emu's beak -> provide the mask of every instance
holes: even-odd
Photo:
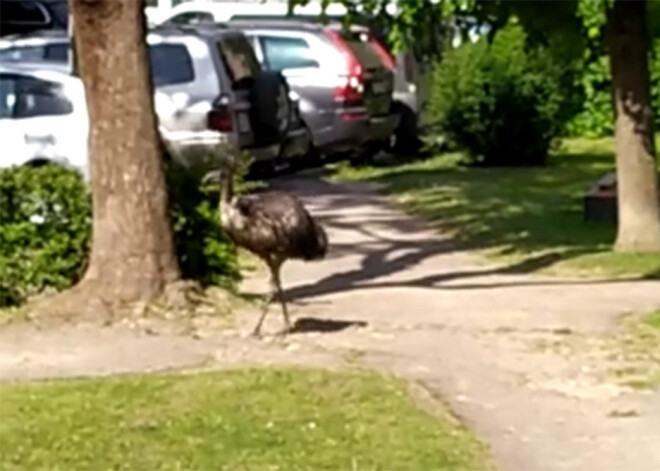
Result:
[[[220,184],[222,180],[221,177],[221,170],[215,170],[208,172],[202,179],[202,184],[205,185],[213,184],[215,185]]]

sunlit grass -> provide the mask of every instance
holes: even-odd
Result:
[[[420,408],[408,394],[406,386],[400,381],[373,373],[335,372],[301,369],[247,369],[212,373],[118,377],[108,379],[64,381],[0,386],[2,417],[0,424],[0,468],[6,471],[31,470],[105,470],[196,471],[219,470],[412,470],[486,471],[485,449],[470,433],[446,412],[428,413]]]

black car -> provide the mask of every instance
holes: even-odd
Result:
[[[67,0],[0,0],[0,36],[28,33],[37,30],[50,29],[67,30],[68,26],[68,5]]]

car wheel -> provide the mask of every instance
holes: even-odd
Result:
[[[251,92],[251,121],[256,141],[261,145],[268,145],[281,142],[286,136],[289,130],[291,118],[291,102],[289,98],[289,87],[281,73],[272,71],[263,71],[254,81]]]
[[[417,118],[414,112],[406,105],[398,102],[394,104],[395,110],[400,116],[400,121],[395,133],[394,145],[390,147],[398,155],[406,154],[410,155],[419,151],[422,146],[422,142],[417,129]]]

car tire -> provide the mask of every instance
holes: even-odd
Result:
[[[279,143],[287,136],[291,123],[291,108],[292,104],[289,98],[289,86],[280,72],[270,71],[263,71],[254,81],[251,92],[251,122],[255,137],[259,145],[267,145]]]
[[[417,153],[421,148],[423,144],[419,136],[417,128],[417,117],[411,109],[402,103],[394,103],[394,110],[400,114],[400,121],[395,133],[395,143],[392,149],[396,155],[408,154],[409,155]]]

